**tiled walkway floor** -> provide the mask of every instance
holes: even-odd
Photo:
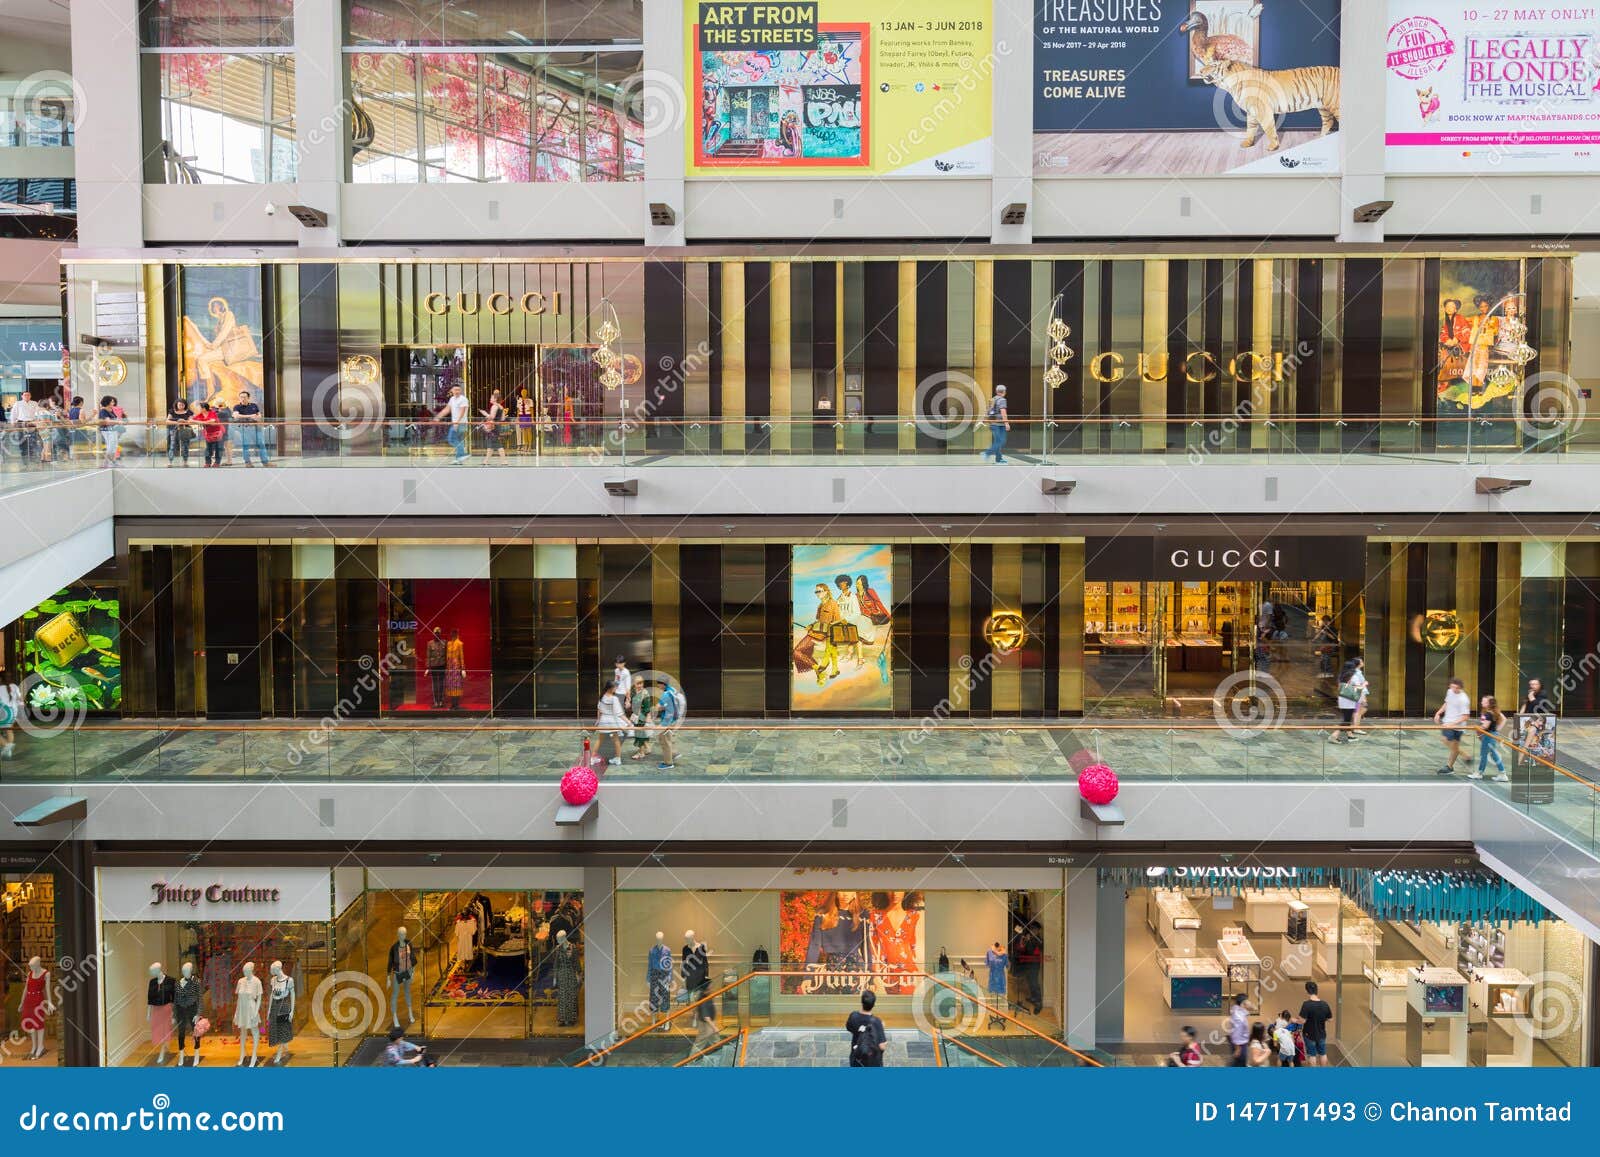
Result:
[[[763,1028],[751,1032],[746,1043],[743,1068],[793,1068],[848,1067],[850,1038],[843,1030],[822,1030]],[[925,1033],[909,1029],[889,1029],[887,1033],[889,1046],[885,1053],[885,1067],[935,1067],[935,1044]]]

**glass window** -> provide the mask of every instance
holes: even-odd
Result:
[[[0,98],[0,148],[24,147],[28,148],[70,146],[74,143],[74,104],[70,87],[64,84],[60,90],[47,93],[16,94]]]
[[[642,39],[642,6],[635,0],[362,0],[346,4],[346,44],[361,46],[369,45],[445,47],[510,47],[639,44]]]
[[[143,0],[140,7],[141,41],[143,47],[160,49],[293,47],[292,0]]]
[[[350,180],[359,183],[516,182],[604,182],[641,179],[644,129],[637,85],[629,83],[642,64],[640,52],[589,53],[357,52],[348,55],[351,92],[356,105]]]

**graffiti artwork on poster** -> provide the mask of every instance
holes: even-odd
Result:
[[[693,87],[688,161],[691,174],[760,170],[788,173],[816,170],[927,175],[990,173],[992,51],[989,6],[976,0],[878,0],[864,7],[838,0],[782,4],[686,1],[688,71]]]
[[[1173,174],[1328,174],[1340,171],[1340,0],[1039,0],[1035,13],[1034,168],[1038,175]]]
[[[262,332],[261,271],[253,266],[190,266],[182,269],[181,372],[184,393],[192,404],[221,395],[232,404],[240,390],[249,390],[259,403],[264,376],[264,362],[258,339]]]
[[[791,707],[797,711],[883,711],[892,708],[892,548],[887,545],[833,545],[794,546],[791,571],[792,662]]]
[[[1521,261],[1497,259],[1455,260],[1441,260],[1436,385],[1438,414],[1442,417],[1476,416],[1514,418],[1520,411],[1519,397],[1527,365],[1537,354],[1528,341],[1527,311]],[[1453,441],[1464,438],[1464,432],[1452,433],[1447,426],[1440,438]]]
[[[1409,173],[1593,172],[1600,168],[1600,10],[1592,6],[1478,6],[1442,0],[1390,0],[1386,46],[1386,166],[1389,171]]]

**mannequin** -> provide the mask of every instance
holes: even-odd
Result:
[[[29,961],[19,1013],[22,1028],[29,1033],[32,1046],[28,1059],[41,1059],[44,1054],[45,1024],[49,1011],[46,998],[49,988],[49,974],[43,967],[41,957],[33,956]]]
[[[400,996],[404,993],[408,1025],[413,1020],[412,985],[416,961],[415,949],[408,939],[408,929],[402,926],[397,929],[396,940],[389,949],[387,963],[387,984],[390,990],[392,1024],[396,1027],[401,1027],[398,1011]]]
[[[696,1028],[697,1042],[716,1033],[714,1001],[699,1002],[710,992],[709,961],[709,948],[690,930],[685,931],[681,968],[687,1003],[695,1006],[692,1015]]]
[[[650,1008],[653,1015],[661,1016],[670,1011],[673,969],[670,949],[665,943],[664,931],[656,931],[654,942],[647,953],[647,974]],[[669,1028],[668,1022],[663,1020],[658,1027],[663,1031]]]
[[[281,1067],[288,1059],[287,1046],[294,1038],[293,1019],[295,1004],[295,991],[292,978],[286,974],[281,961],[273,961],[269,968],[269,1001],[267,1017],[267,1043],[276,1049],[270,1064]]]
[[[454,931],[457,962],[463,972],[469,971],[476,958],[476,947],[478,931],[478,921],[474,912],[469,908],[459,913],[454,926]]]
[[[175,993],[175,981],[165,974],[163,965],[157,961],[149,967],[150,978],[147,990],[147,1021],[149,1026],[151,1043],[159,1048],[156,1064],[164,1066],[168,1045],[172,1037],[173,1019],[173,1004]]]
[[[260,1024],[263,987],[261,980],[255,976],[253,962],[246,962],[243,966],[243,974],[236,985],[236,1009],[233,1023],[239,1029],[240,1045],[238,1067],[253,1067],[257,1066],[260,1038]],[[250,1060],[245,1059],[246,1036],[251,1040]]]
[[[196,977],[194,963],[185,961],[181,966],[180,977],[175,984],[173,1010],[177,1039],[178,1066],[185,1065],[185,1035],[193,1037],[193,1065],[198,1066],[200,1062],[200,1040],[194,1033],[194,1025],[200,1014],[202,985]]]
[[[557,1024],[563,1027],[576,1024],[578,1019],[581,972],[578,950],[563,929],[557,932],[552,964],[557,997]]]

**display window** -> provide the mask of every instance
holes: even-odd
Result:
[[[1330,706],[1335,701],[1341,656],[1358,650],[1362,627],[1359,583],[1325,581],[1287,582],[1158,582],[1126,580],[1084,582],[1084,712],[1112,716],[1155,712],[1211,714],[1221,686],[1245,693],[1256,683],[1266,684],[1272,696],[1297,709]]]
[[[383,683],[382,709],[387,713],[489,712],[491,705],[490,651],[490,582],[486,579],[394,578],[383,581],[380,652],[397,658]]]
[[[59,974],[56,910],[56,884],[53,872],[0,873],[0,1022],[5,1034],[0,1046],[0,1061],[9,1066],[39,1067],[62,1065],[62,1020],[58,1002],[64,980]]]
[[[1063,907],[1059,872],[972,889],[972,874],[950,875],[941,870],[890,872],[825,872],[761,873],[762,881],[780,888],[651,887],[671,882],[710,883],[716,872],[690,869],[667,876],[642,868],[619,878],[616,898],[618,1034],[650,1027],[684,1035],[704,1031],[693,1016],[674,1015],[711,993],[720,1030],[832,1029],[841,1026],[867,988],[877,994],[876,1012],[890,1029],[1025,1037],[1031,1030],[1059,1037],[1061,1024]]]
[[[529,873],[451,872],[373,872],[366,873],[366,887],[338,917],[341,973],[364,978],[363,989],[382,996],[353,1064],[374,1063],[385,1031],[395,1023],[428,1040],[437,1052],[484,1049],[493,1043],[557,1037],[568,1050],[583,1034],[584,900],[573,873],[545,878]]]
[[[1102,948],[1118,939],[1124,966],[1097,1028],[1101,1048],[1157,1063],[1180,1042],[1185,1027],[1194,1027],[1210,1064],[1231,1064],[1240,1040],[1260,1030],[1268,1064],[1404,1067],[1523,1067],[1583,1064],[1588,978],[1587,947],[1582,934],[1488,873],[1338,871],[1288,868],[1264,870],[1152,869],[1131,889],[1120,873],[1101,874],[1103,917],[1106,888],[1125,895],[1121,927],[1101,929]],[[1238,1032],[1229,1015],[1242,994],[1245,1012]]]
[[[340,1063],[339,1038],[324,1005],[332,990],[333,937],[329,872],[325,869],[102,868],[98,873],[101,925],[103,1063],[110,1066],[330,1066]]]

